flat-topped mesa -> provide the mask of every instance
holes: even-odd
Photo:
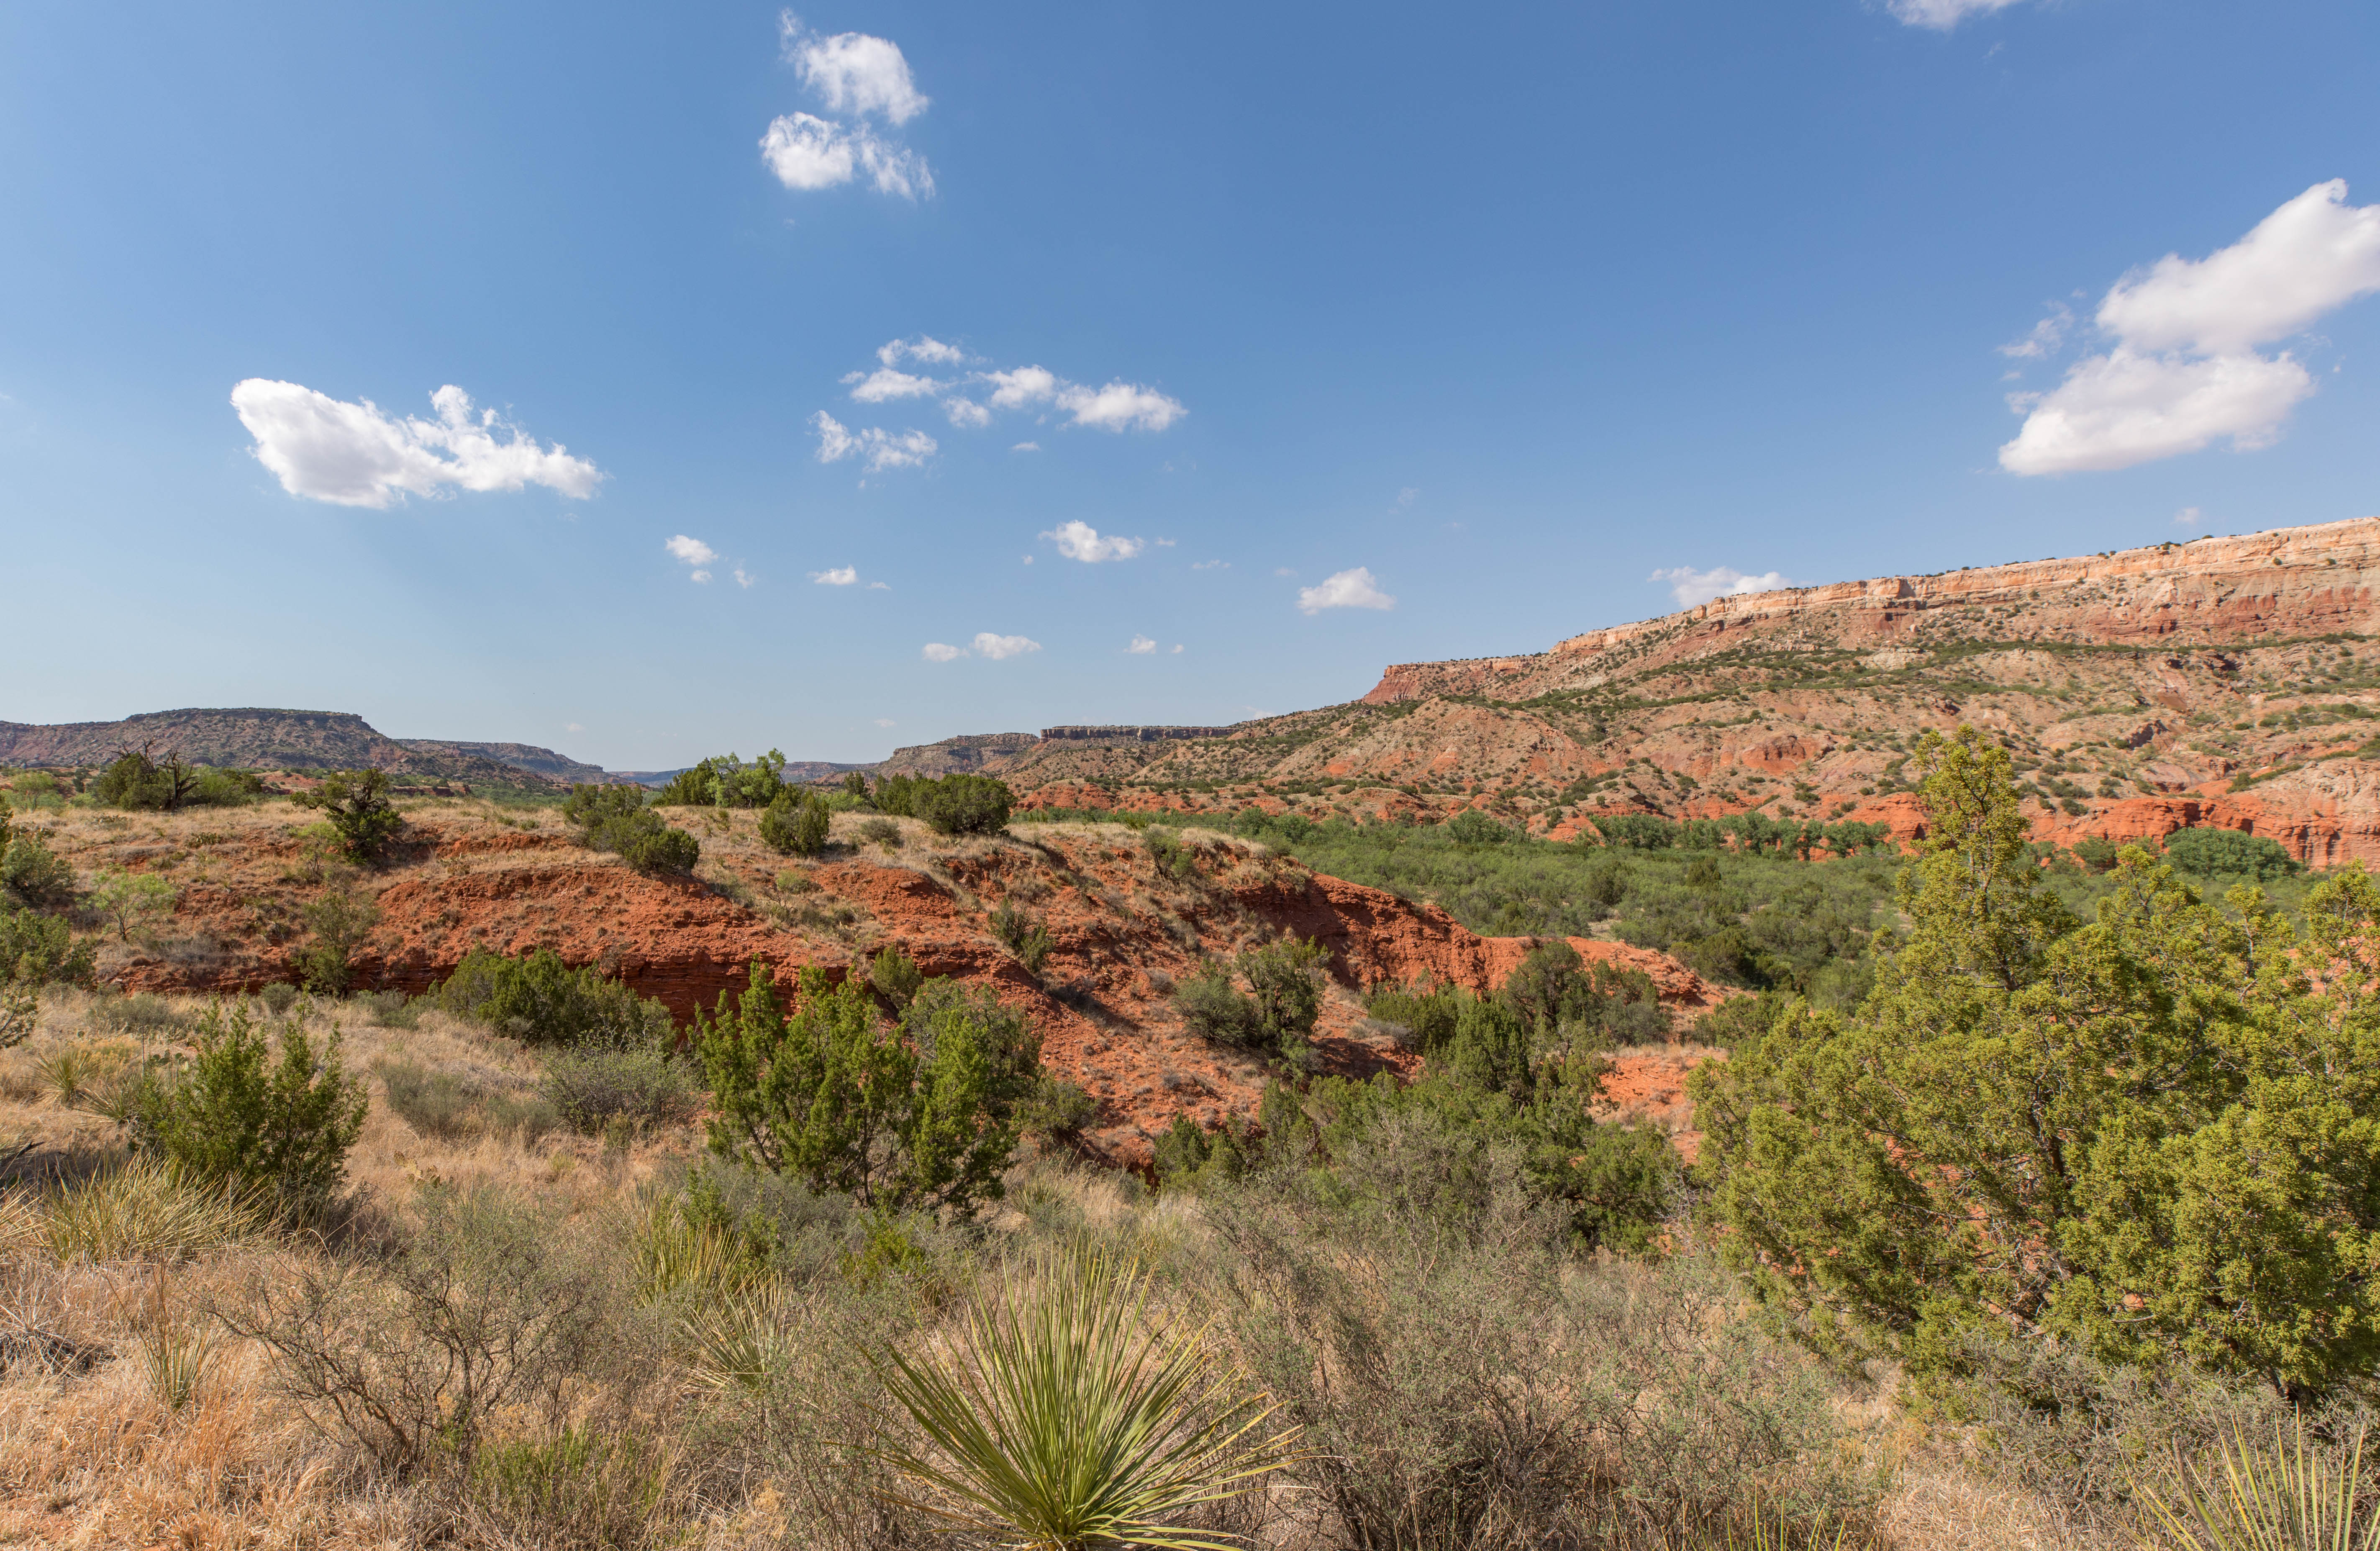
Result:
[[[1594,660],[1615,653],[1633,661],[1694,654],[1739,631],[1814,626],[1839,645],[1883,645],[1907,635],[1921,617],[1950,609],[1992,607],[2009,611],[1981,632],[1998,639],[2172,646],[2233,643],[2258,637],[2368,632],[2380,625],[2380,518],[2367,518],[2102,554],[1724,596],[1670,616],[1594,630],[1560,641],[1547,653],[1391,666],[1364,701],[1377,704],[1447,694],[1542,692],[1542,678],[1574,679],[1600,666]]]
[[[1062,726],[1043,728],[1038,736],[1045,741],[1076,740],[1088,741],[1159,741],[1171,739],[1226,737],[1233,730],[1228,727],[1183,726]]]

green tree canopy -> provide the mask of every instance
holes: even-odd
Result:
[[[2058,1342],[2103,1361],[2153,1365],[2178,1360],[2264,1382],[2290,1398],[2322,1395],[2380,1357],[2380,888],[2356,866],[2317,884],[2296,928],[2244,885],[2220,909],[2143,850],[2127,849],[2095,921],[2078,922],[2040,888],[2006,753],[1970,728],[1920,745],[1931,837],[1900,883],[1906,945],[1882,959],[1871,995],[1850,1013],[1792,1004],[1730,1060],[1694,1074],[1713,1211],[1755,1292],[1820,1349],[1848,1360],[1888,1354],[1927,1385],[1957,1381],[1990,1344]]]

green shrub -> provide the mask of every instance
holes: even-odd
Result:
[[[2301,865],[2284,847],[2268,837],[2226,829],[2202,827],[2180,830],[2166,839],[2161,860],[2183,873],[2227,885],[2235,882],[2265,883],[2301,872]]]
[[[1458,844],[1467,846],[1501,844],[1513,839],[1513,831],[1477,810],[1466,810],[1449,820],[1445,827],[1449,837]]]
[[[1042,923],[1011,901],[1004,901],[991,912],[990,922],[994,934],[1029,973],[1038,975],[1055,941]]]
[[[322,812],[338,837],[341,849],[349,861],[368,864],[379,861],[406,823],[388,798],[388,777],[382,770],[369,769],[331,773],[315,788],[297,794],[293,799],[299,806]]]
[[[575,787],[564,805],[564,818],[580,828],[582,844],[592,849],[618,854],[633,869],[642,873],[689,873],[699,860],[699,842],[687,832],[668,826],[646,803],[643,789],[626,785],[582,784]]]
[[[531,1044],[658,1044],[669,1034],[672,1019],[659,1001],[639,998],[631,989],[591,966],[571,969],[552,948],[540,948],[517,959],[475,948],[431,995],[447,1012],[479,1021],[505,1035]]]
[[[358,998],[364,1007],[374,1026],[400,1030],[409,1030],[418,1027],[421,1010],[403,991],[389,989],[366,994]]]
[[[1605,845],[1635,849],[1665,849],[1678,845],[1681,831],[1676,824],[1658,815],[1633,814],[1593,815],[1592,824]]]
[[[277,1198],[285,1207],[301,1210],[327,1201],[344,1180],[346,1154],[360,1132],[368,1105],[363,1082],[343,1072],[335,1032],[318,1056],[300,1022],[286,1022],[278,1030],[278,1061],[269,1047],[266,1025],[244,1001],[212,1005],[195,1029],[196,1055],[152,1088],[142,1103],[141,1122],[161,1154],[193,1179],[228,1184]]]
[[[849,1195],[872,1211],[944,1210],[961,1217],[1002,1193],[1001,1175],[1014,1149],[1021,1105],[1032,1095],[1038,1075],[1038,1040],[1021,1013],[1003,1006],[991,995],[940,979],[927,981],[893,1026],[885,1024],[857,979],[830,988],[820,971],[803,970],[794,1010],[783,1010],[766,969],[755,962],[747,992],[734,1004],[722,994],[715,1016],[698,1021],[698,1044],[714,1097],[711,1145],[718,1152],[804,1178],[814,1190]]]
[[[74,944],[67,922],[29,909],[10,910],[0,906],[0,984],[91,983],[95,976],[95,946],[89,942]]]
[[[830,829],[830,813],[825,802],[816,792],[798,796],[789,791],[781,794],[765,809],[759,824],[762,841],[780,853],[811,857],[820,854],[827,845]]]
[[[1143,842],[1153,864],[1161,875],[1176,878],[1186,878],[1195,872],[1195,858],[1173,831],[1153,827],[1144,831]]]
[[[0,898],[22,907],[39,909],[62,907],[73,900],[73,870],[49,849],[45,837],[37,832],[19,832],[0,854]]]
[[[145,932],[154,922],[171,914],[178,899],[178,892],[168,881],[152,874],[137,874],[108,867],[95,875],[89,903],[117,928],[120,941],[128,941],[131,931],[137,926]]]
[[[1018,1107],[1018,1129],[1024,1133],[1062,1138],[1073,1137],[1093,1123],[1100,1111],[1099,1100],[1079,1084],[1044,1072],[1037,1081],[1029,1097]]]
[[[924,977],[917,962],[895,946],[886,946],[868,962],[867,978],[872,989],[891,1005],[896,1012],[905,1009],[923,984]]]
[[[865,821],[859,827],[859,835],[866,843],[880,845],[888,850],[896,849],[902,844],[902,833],[897,824],[888,818],[879,817]]]
[[[620,1046],[588,1044],[548,1055],[540,1092],[566,1125],[585,1135],[601,1135],[619,1124],[639,1133],[690,1122],[700,1109],[702,1097],[698,1081],[686,1065],[652,1044]]]
[[[185,764],[178,754],[170,754],[160,763],[145,750],[122,751],[103,769],[91,787],[91,797],[102,806],[134,811],[176,811],[207,800],[207,770]]]
[[[306,989],[318,995],[334,997],[345,994],[349,985],[351,957],[379,921],[377,903],[343,887],[333,887],[301,909],[300,916],[312,934],[314,941],[298,964]]]
[[[1262,1042],[1262,1022],[1254,1000],[1236,990],[1230,966],[1221,959],[1208,959],[1175,987],[1173,1004],[1187,1025],[1208,1038],[1233,1045],[1253,1046]]]
[[[918,781],[906,774],[896,774],[880,777],[875,785],[872,800],[881,812],[896,816],[917,817],[915,806],[915,795]]]
[[[910,800],[913,814],[941,834],[993,834],[1003,830],[1010,819],[1014,798],[1006,784],[991,777],[954,773],[937,780],[918,780],[913,786]]]
[[[1329,957],[1318,942],[1292,940],[1245,951],[1226,965],[1210,959],[1175,990],[1174,1004],[1187,1024],[1207,1037],[1237,1045],[1269,1050],[1295,1062],[1304,1053],[1319,1012],[1323,983],[1320,966]],[[1234,973],[1246,981],[1250,990],[1245,996],[1233,985]]]
[[[1958,1387],[1969,1342],[2014,1330],[2105,1363],[2191,1364],[2311,1399],[2361,1378],[2380,1357],[2380,1286],[2364,1274],[2359,1246],[2380,1233],[2380,1198],[2368,1188],[2380,1164],[2380,1054],[2363,1032],[2380,1011],[2380,991],[2361,972],[2306,977],[2304,966],[2356,963],[2380,925],[2380,885],[2353,865],[2314,885],[2294,926],[2251,892],[2236,920],[2137,848],[2125,850],[2095,921],[2080,922],[2045,887],[2004,751],[1968,728],[1922,741],[1930,838],[1900,888],[1910,936],[1880,962],[1874,995],[1854,1008],[1791,1008],[1745,1055],[1701,1066],[1692,1078],[1714,1209],[1755,1296],[1832,1357],[1892,1356],[1922,1386]]]
[[[773,749],[747,765],[734,753],[704,759],[695,766],[680,772],[652,798],[655,805],[688,805],[766,810],[790,790],[782,775],[785,758]]]

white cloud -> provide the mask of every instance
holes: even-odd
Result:
[[[814,583],[833,586],[849,586],[857,582],[858,577],[856,567],[847,566],[809,573],[809,578]]]
[[[876,718],[873,724],[882,728],[889,728],[897,725],[893,719],[888,718]]]
[[[881,139],[865,125],[847,128],[838,122],[798,112],[775,117],[759,142],[765,162],[783,185],[791,189],[808,191],[840,186],[864,172],[879,191],[914,200],[934,194],[931,170],[921,156],[896,142]]]
[[[1129,559],[1140,554],[1145,547],[1143,540],[1118,536],[1103,536],[1094,527],[1075,519],[1038,535],[1042,539],[1052,541],[1063,557],[1087,563]]]
[[[1176,643],[1171,650],[1172,654],[1181,654],[1184,650],[1184,645],[1181,643]]]
[[[1232,563],[1222,560],[1210,560],[1194,563],[1190,568],[1194,570],[1206,570],[1219,568],[1230,568]]]
[[[699,584],[706,584],[713,580],[713,573],[707,569],[696,569],[690,573],[690,580],[694,582]]]
[[[1055,374],[1039,366],[1029,366],[1010,371],[981,373],[979,379],[994,386],[990,400],[992,407],[1002,409],[1023,408],[1052,398],[1062,382]]]
[[[929,642],[922,648],[922,653],[926,660],[938,663],[946,663],[968,654],[965,649],[940,642]]]
[[[1381,592],[1368,568],[1360,567],[1335,573],[1316,586],[1300,589],[1297,600],[1298,609],[1311,617],[1328,608],[1354,607],[1386,610],[1393,607],[1396,599]]]
[[[734,579],[739,586],[747,589],[753,585],[756,579],[740,563],[734,568],[732,572]]]
[[[1751,575],[1726,566],[1702,571],[1681,567],[1653,571],[1648,580],[1670,582],[1672,593],[1681,607],[1692,608],[1720,596],[1766,592],[1792,587],[1797,584],[1777,571]]]
[[[850,396],[856,402],[873,403],[909,397],[932,396],[941,393],[948,385],[934,379],[904,372],[890,367],[884,367],[865,375],[856,372],[848,374],[841,380],[847,385],[854,385]]]
[[[888,591],[892,590],[888,584],[880,580],[868,583],[867,590],[876,590]]]
[[[962,349],[921,334],[916,340],[893,340],[880,348],[877,353],[879,360],[886,367],[896,367],[904,359],[929,364],[963,364],[969,359]]]
[[[980,632],[973,638],[973,649],[977,653],[993,661],[1040,651],[1040,644],[1022,635],[999,635],[990,632]]]
[[[1038,452],[1042,450],[1037,442],[1026,441],[1014,444],[1012,447],[1012,452]]]
[[[565,731],[572,733],[580,733],[586,730],[583,725],[575,723],[566,724]]]
[[[990,424],[992,417],[990,411],[983,406],[968,399],[954,397],[945,400],[943,406],[947,417],[953,426],[964,429],[979,429]]]
[[[700,566],[710,564],[719,558],[718,553],[703,542],[686,535],[678,534],[665,542],[664,548],[672,556],[688,565]]]
[[[2055,353],[2060,347],[2073,322],[2071,311],[2062,304],[2057,304],[2049,313],[2038,321],[2031,332],[2022,339],[1997,348],[1998,352],[2010,358],[2035,359]]]
[[[1158,643],[1154,640],[1144,635],[1135,634],[1131,640],[1125,651],[1131,654],[1155,654]]]
[[[780,31],[784,55],[830,110],[879,115],[898,125],[924,112],[931,100],[917,92],[905,56],[897,45],[883,38],[855,32],[828,35],[808,32],[790,11],[781,14]]]
[[[2350,207],[2344,180],[2330,180],[2287,202],[2238,242],[2195,262],[2172,254],[2121,278],[2105,296],[2095,321],[2112,347],[2074,365],[2058,386],[2046,394],[2011,396],[2011,408],[2027,416],[2017,436],[1999,449],[2000,465],[2020,475],[2113,470],[2202,449],[2226,437],[2236,450],[2252,450],[2277,440],[2292,408],[2314,391],[2313,376],[2287,351],[2268,357],[2256,348],[2304,332],[2325,313],[2380,288],[2380,206]]]
[[[1158,547],[1176,547],[1178,543],[1175,539],[1160,537],[1153,541]]]
[[[1947,31],[1969,16],[1993,13],[2018,4],[2021,0],[1886,0],[1886,8],[1896,18],[1908,25]]]
[[[577,499],[590,497],[604,476],[590,461],[567,456],[563,444],[544,448],[491,410],[476,410],[464,389],[445,385],[431,396],[436,421],[391,417],[368,399],[349,404],[293,383],[254,377],[235,385],[230,401],[256,445],[250,450],[291,495],[334,504],[383,509],[410,495],[439,498],[457,488],[475,492],[515,491],[538,483]]]
[[[1402,507],[1409,507],[1419,498],[1420,493],[1416,487],[1404,487],[1400,490],[1395,503]]]
[[[1115,381],[1097,390],[1069,384],[1057,390],[1054,402],[1072,416],[1072,423],[1119,433],[1130,429],[1161,432],[1186,413],[1186,409],[1177,400],[1145,386]]]
[[[827,464],[864,452],[867,470],[873,473],[891,468],[919,466],[939,450],[938,443],[924,432],[913,430],[896,435],[874,427],[853,433],[823,410],[814,413],[810,422],[820,438],[817,459]]]

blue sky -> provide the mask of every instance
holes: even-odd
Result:
[[[2380,512],[2380,11],[2364,0],[2246,6],[2178,0],[1774,0],[1519,8],[948,6],[0,7],[0,582],[10,627],[0,718],[79,721],[193,703],[354,709],[393,735],[520,739],[618,768],[669,767],[722,749],[854,760],[951,734],[1086,721],[1225,721],[1356,697],[1389,662],[1526,651],[1753,579],[1812,582],[2071,553]]]

